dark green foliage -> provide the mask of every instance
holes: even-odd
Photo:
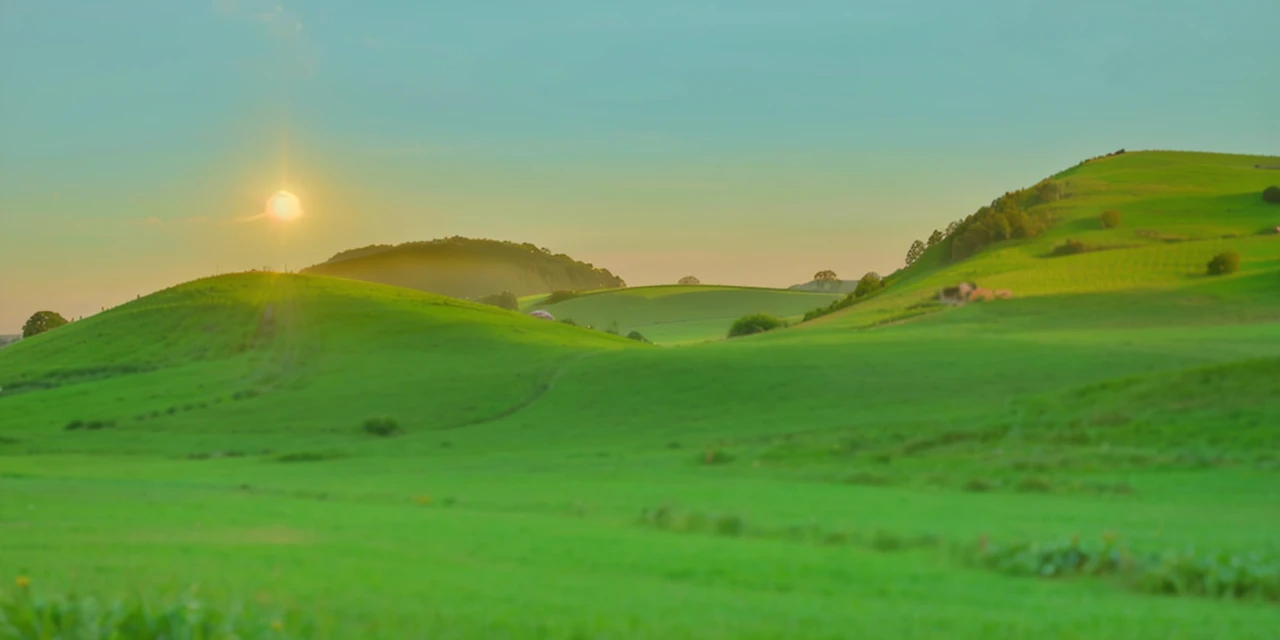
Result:
[[[925,243],[919,240],[915,240],[909,248],[906,257],[906,264],[909,266],[915,263],[924,253],[926,251],[926,247]]]
[[[1100,217],[1100,221],[1103,228],[1111,229],[1112,228],[1118,228],[1121,224],[1121,214],[1115,210],[1107,210],[1102,213]]]
[[[802,321],[806,322],[830,314],[853,305],[857,300],[854,294],[851,292],[842,298],[831,302],[828,306],[815,309],[808,311],[804,316]]]
[[[1280,186],[1268,186],[1262,193],[1262,197],[1264,201],[1269,203],[1280,204]]]
[[[681,278],[678,282],[678,284],[683,285],[697,285],[701,284],[700,280],[697,277],[690,275]]]
[[[569,300],[577,297],[581,294],[577,291],[567,290],[558,290],[552,292],[545,300],[542,304],[550,305]]]
[[[1037,476],[1027,476],[1018,481],[1015,487],[1017,491],[1028,493],[1047,493],[1053,490],[1052,484],[1048,479]]]
[[[457,237],[421,242],[411,242],[394,246],[377,245],[340,252],[323,263],[306,268],[301,272],[350,278],[418,289],[454,297],[474,299],[501,289],[509,289],[517,296],[536,294],[559,289],[588,290],[624,287],[625,282],[608,271],[531,244]],[[471,268],[457,268],[465,265],[489,265],[493,267],[486,276]]]
[[[640,342],[648,343],[651,342],[639,332],[634,330],[628,333],[627,338],[633,340]]]
[[[89,430],[100,430],[115,427],[116,424],[114,420],[92,420],[88,421],[78,420],[74,420],[65,425],[64,429],[69,431],[82,429]]]
[[[373,435],[385,437],[399,433],[402,430],[395,419],[388,417],[374,417],[366,420],[363,424],[363,428],[365,432]]]
[[[732,324],[728,333],[728,337],[737,337],[774,330],[783,326],[782,321],[772,315],[763,313],[758,313],[741,317]]]
[[[39,311],[32,315],[23,326],[22,333],[23,338],[29,338],[67,324],[68,321],[59,314],[52,311]]]
[[[874,272],[867,272],[859,281],[853,293],[855,298],[861,298],[871,294],[884,288],[884,283],[882,278]]]
[[[1226,251],[1215,256],[1207,263],[1207,273],[1210,275],[1226,275],[1234,273],[1239,270],[1241,258],[1237,252],[1233,251]]]
[[[573,319],[569,318],[565,318],[560,320],[561,323],[571,326],[579,326]]]
[[[1053,187],[1036,187],[1008,193],[992,202],[957,224],[952,232],[947,234],[951,241],[951,259],[962,260],[973,255],[989,244],[1005,240],[1035,237],[1041,233],[1047,222],[1043,216],[1032,218],[1025,209],[1043,203],[1042,198],[1053,193]]]
[[[934,230],[927,240],[925,245],[930,248],[942,242],[946,238],[941,230]]]
[[[715,532],[720,535],[734,537],[741,536],[744,532],[746,527],[746,523],[741,517],[734,515],[723,515],[715,518],[714,528]]]
[[[1079,240],[1068,239],[1062,245],[1056,246],[1052,252],[1052,256],[1062,256],[1079,254],[1089,251],[1089,247]]]
[[[1034,188],[1036,200],[1040,203],[1047,203],[1061,199],[1063,190],[1061,184],[1047,180],[1040,183]]]
[[[503,292],[486,296],[480,299],[481,303],[509,310],[519,311],[519,302],[516,296],[510,291],[503,291]]]
[[[293,613],[286,614],[268,613],[250,606],[234,606],[221,609],[196,600],[193,592],[175,602],[158,605],[138,598],[111,603],[74,595],[65,598],[45,599],[31,594],[29,587],[21,586],[12,596],[0,599],[0,638],[64,638],[82,640],[154,640],[159,638],[178,640],[242,640],[312,638],[323,632],[314,621]]]
[[[981,542],[969,560],[999,572],[1018,576],[1052,578],[1085,575],[1120,577],[1137,590],[1155,594],[1262,600],[1280,603],[1280,559],[1263,553],[1238,554],[1197,552],[1193,549],[1162,554],[1136,555],[1117,543],[1114,537],[1108,536],[1100,544],[1081,543],[1078,538],[1054,544],[1021,543],[998,545]]]

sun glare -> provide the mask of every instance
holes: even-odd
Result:
[[[292,222],[303,215],[302,205],[298,197],[289,191],[281,190],[271,196],[267,201],[264,215],[281,222]]]

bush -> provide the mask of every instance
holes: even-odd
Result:
[[[510,291],[503,291],[503,292],[483,297],[479,300],[483,304],[494,306],[505,309],[515,311],[519,311],[519,302],[516,296]]]
[[[1121,216],[1119,212],[1114,210],[1107,210],[1102,213],[1100,217],[1101,224],[1103,228],[1111,229],[1119,227],[1121,224]]]
[[[566,318],[559,321],[562,323],[571,326],[579,326],[572,318]]]
[[[1226,251],[1215,256],[1207,263],[1207,273],[1210,275],[1226,275],[1234,273],[1238,271],[1240,266],[1240,255],[1233,251]]]
[[[1265,202],[1271,203],[1280,204],[1280,186],[1269,186],[1262,192],[1262,197]]]
[[[1052,255],[1057,256],[1073,255],[1083,253],[1088,251],[1089,247],[1080,241],[1072,239],[1068,239],[1061,245],[1054,248]]]
[[[678,282],[679,285],[697,285],[701,284],[700,280],[696,277],[691,275],[681,278]]]
[[[626,337],[629,339],[645,343],[649,343],[650,341],[637,331],[632,330]]]
[[[401,430],[396,420],[388,417],[379,417],[366,420],[363,425],[364,431],[370,434],[383,437],[394,435],[400,432]]]
[[[771,315],[763,313],[748,315],[740,318],[733,323],[728,332],[728,337],[736,337],[765,332],[779,328],[783,326],[782,321]]]

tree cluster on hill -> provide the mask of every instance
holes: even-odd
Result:
[[[847,294],[842,298],[833,302],[827,306],[811,310],[804,315],[803,321],[809,321],[849,307],[863,299],[885,288],[886,284],[884,279],[875,272],[867,272],[859,281],[854,291]]]
[[[1035,237],[1049,224],[1042,216],[1033,216],[1026,211],[1037,205],[1056,201],[1064,196],[1062,184],[1052,180],[1044,180],[1032,187],[1007,193],[968,217],[950,223],[944,231],[934,230],[926,241],[915,240],[908,249],[905,262],[907,266],[913,265],[930,249],[941,244],[950,244],[946,257],[952,260],[962,260],[971,256],[989,244],[1004,240]]]
[[[738,318],[731,326],[728,333],[728,338],[737,337],[770,331],[785,326],[781,320],[769,314],[757,313]]]
[[[22,338],[29,338],[67,324],[68,322],[65,318],[56,312],[44,310],[34,313],[24,324],[22,331]]]
[[[455,237],[394,245],[372,245],[340,252],[325,262],[307,268],[302,271],[407,287],[457,297],[474,299],[505,290],[517,296],[538,294],[556,290],[588,290],[626,287],[625,281],[605,269],[526,243]]]

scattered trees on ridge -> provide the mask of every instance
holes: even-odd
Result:
[[[910,266],[916,262],[926,251],[926,247],[925,243],[919,240],[915,240],[910,247],[906,256],[906,265]]]
[[[29,338],[51,330],[69,323],[66,319],[56,312],[46,310],[37,312],[27,320],[23,327],[22,332],[23,338]]]

